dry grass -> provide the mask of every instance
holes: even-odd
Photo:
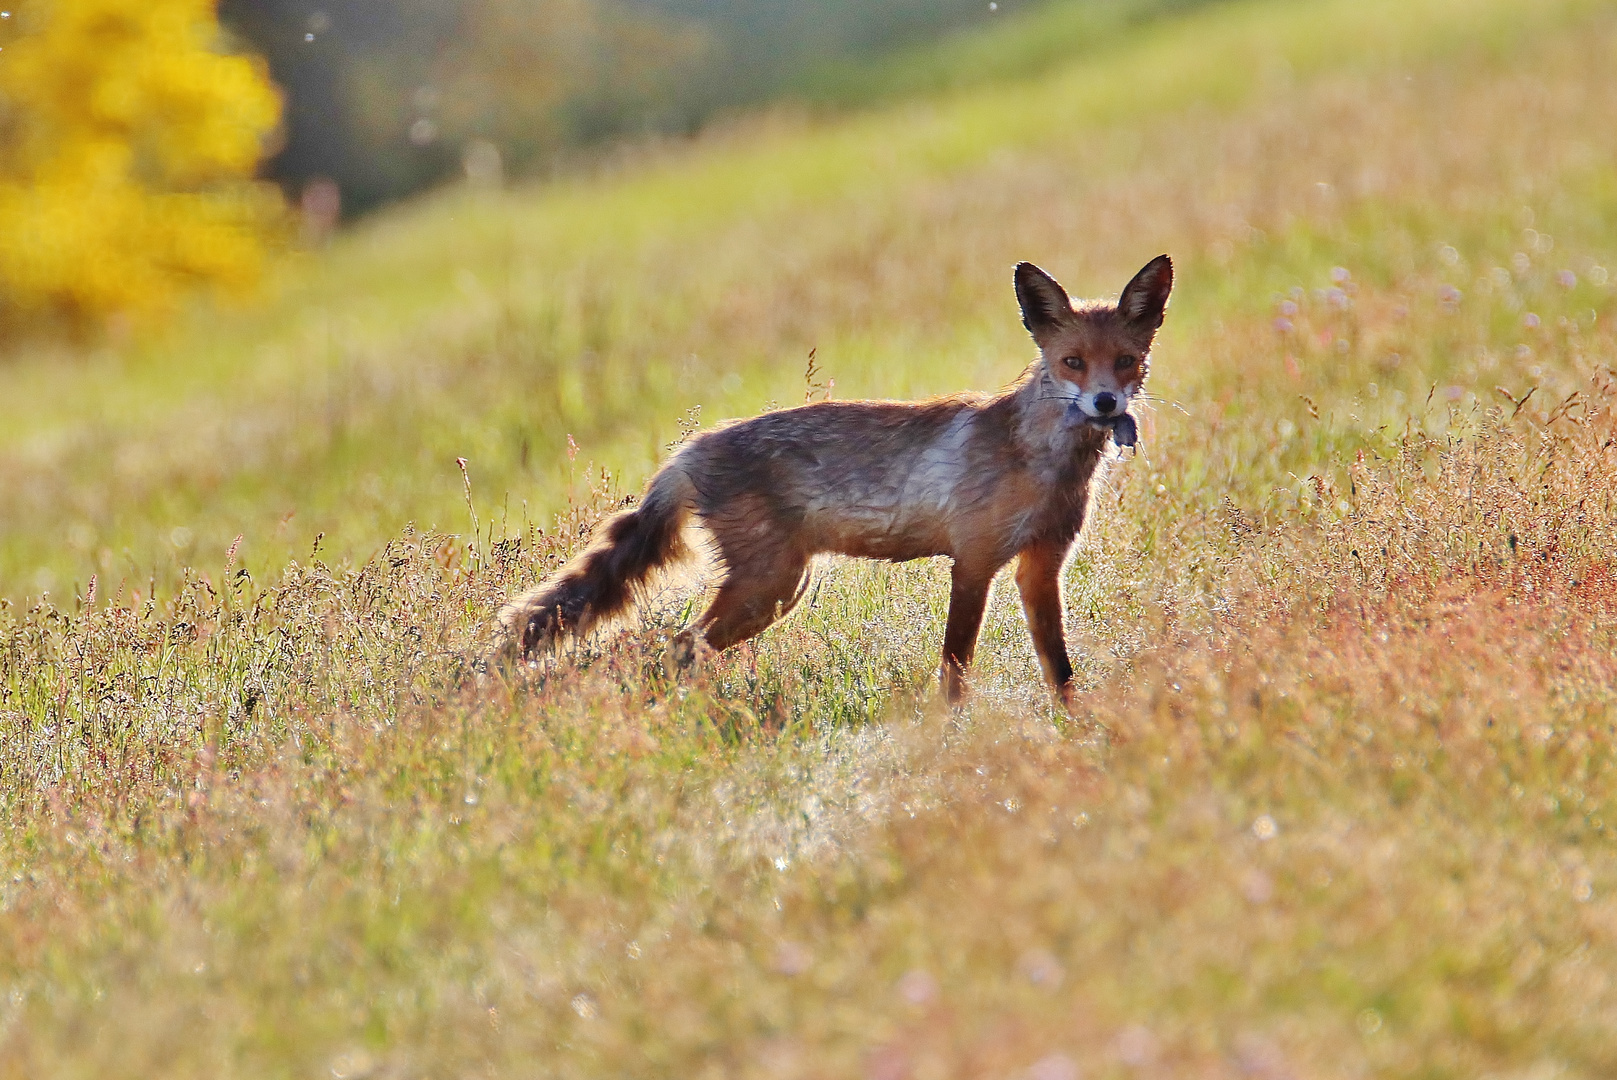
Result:
[[[170,530],[176,513],[206,552],[295,508],[332,526],[322,552],[273,563],[267,542],[243,565],[213,555],[153,586],[84,550],[99,596],[1,613],[0,1070],[10,1075],[1034,1077],[1603,1077],[1617,1072],[1616,662],[1617,299],[1597,268],[1617,263],[1617,172],[1598,134],[1617,127],[1608,8],[1503,6],[1519,34],[1440,35],[1385,62],[1275,66],[1246,97],[1214,107],[1163,104],[1150,124],[1090,125],[836,199],[751,211],[677,236],[528,267],[517,229],[509,286],[457,300],[416,347],[355,347],[319,392],[264,388],[203,424],[161,439],[128,425],[74,450],[71,435],[11,471],[6,551],[45,550],[73,512]],[[1159,358],[1144,453],[1114,465],[1069,580],[1071,634],[1088,694],[1076,718],[1049,707],[1012,597],[991,605],[974,705],[955,716],[935,704],[931,681],[945,598],[938,565],[827,564],[805,611],[685,684],[665,677],[660,652],[694,596],[675,587],[618,635],[594,639],[515,684],[478,685],[466,668],[498,600],[563,558],[621,489],[563,453],[567,433],[638,478],[694,397],[717,407],[801,394],[801,353],[815,343],[843,392],[904,393],[1002,381],[1021,352],[1000,269],[1024,253],[1101,288],[1160,247],[1181,256],[1182,287]],[[479,535],[403,530],[371,557],[380,505],[469,517],[453,452],[471,458]],[[1303,35],[1274,5],[1199,16],[1211,25]],[[543,529],[490,509],[503,492],[551,491]],[[1081,69],[1023,89],[1027,101],[1090,77]]]

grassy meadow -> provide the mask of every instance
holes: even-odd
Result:
[[[378,217],[290,263],[260,308],[195,314],[161,340],[24,354],[0,373],[0,894],[0,1076],[1109,1078],[1600,1078],[1617,1069],[1617,140],[1617,4],[1595,0],[1233,0],[1110,27],[1104,46],[1008,79],[984,44],[948,43],[994,76],[844,115],[788,110],[738,119],[691,142],[626,150],[588,175],[500,192],[455,189]],[[1160,251],[1175,255],[1179,283],[1155,357],[1140,449],[1111,463],[1068,578],[1069,637],[1086,694],[1073,717],[1050,705],[1009,583],[991,602],[969,707],[950,714],[932,687],[948,587],[944,565],[825,562],[801,611],[685,682],[664,672],[665,643],[700,600],[701,579],[675,582],[634,619],[509,682],[472,677],[498,602],[558,564],[692,426],[823,395],[907,397],[1008,383],[1032,356],[1010,289],[1013,262],[1032,258],[1081,295],[1112,293]],[[1031,22],[984,41],[1024,48]]]

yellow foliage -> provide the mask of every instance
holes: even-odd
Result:
[[[276,190],[251,178],[278,123],[281,102],[260,61],[222,51],[214,0],[21,0],[0,23],[0,334],[42,315],[82,323],[116,313],[147,319],[171,310],[184,291],[203,285],[239,291],[256,281],[284,210]]]

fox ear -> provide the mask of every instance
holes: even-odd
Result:
[[[1161,255],[1154,259],[1138,272],[1122,292],[1118,307],[1120,314],[1130,323],[1152,333],[1161,326],[1173,284],[1173,265],[1168,255]]]
[[[1023,323],[1036,341],[1071,317],[1073,308],[1069,296],[1056,280],[1037,266],[1029,262],[1021,262],[1016,266],[1014,278],[1016,295],[1021,309]]]

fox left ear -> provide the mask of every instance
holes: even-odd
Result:
[[[1024,326],[1041,345],[1048,335],[1073,317],[1072,302],[1064,289],[1054,278],[1037,266],[1029,262],[1021,262],[1015,267],[1014,280],[1016,295],[1021,309]]]
[[[1122,292],[1118,307],[1120,313],[1128,322],[1152,333],[1161,326],[1173,284],[1173,267],[1170,257],[1165,254],[1154,259],[1138,272]]]

